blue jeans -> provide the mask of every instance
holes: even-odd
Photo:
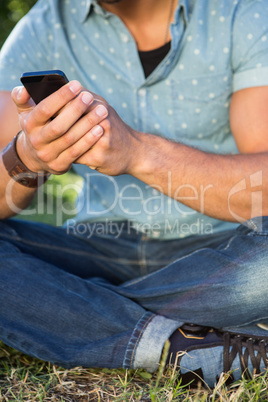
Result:
[[[66,229],[15,220],[0,221],[0,339],[5,343],[27,354],[68,368],[74,366],[120,368],[144,368],[152,372],[157,368],[164,343],[177,328],[186,322],[254,334],[268,333],[256,326],[259,322],[268,323],[268,218],[250,220],[233,231],[221,232],[213,235],[193,236],[179,240],[158,241],[150,239],[130,228],[127,222],[122,223],[120,236],[115,234],[113,223],[102,232],[99,225],[88,227],[88,232],[78,236],[74,228],[67,234]]]

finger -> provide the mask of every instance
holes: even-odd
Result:
[[[89,106],[93,101],[93,97],[91,93],[87,92],[82,92],[64,108],[58,116],[57,116],[45,127],[43,135],[46,139],[46,142],[53,142],[64,135],[67,131],[70,135],[66,139],[66,144],[70,145],[77,141],[80,138],[79,135],[73,136],[73,132],[72,128],[87,111]],[[85,132],[89,131],[92,127],[88,125],[86,128],[85,126],[80,128],[80,136],[82,136]],[[93,124],[94,125],[98,123],[96,119]]]
[[[96,138],[103,133],[103,128],[99,124],[108,114],[107,108],[102,105],[99,105],[78,120],[64,135],[60,135],[60,132],[56,132],[57,129],[61,130],[61,123],[55,123],[63,121],[58,117],[47,125],[38,136],[34,138],[34,145],[38,153],[39,159],[50,166],[54,165],[50,168],[56,171],[53,161],[57,161],[61,154],[70,149],[70,154],[65,153],[67,159],[66,160],[68,165],[78,158],[82,154],[87,151],[89,147],[93,146],[96,141]],[[84,142],[78,144],[79,140],[85,136],[87,136]],[[47,138],[50,138],[50,142],[47,142],[45,148],[43,143],[47,141]],[[58,138],[52,140],[52,132],[54,137],[59,134]],[[55,127],[52,130],[51,126]]]
[[[54,136],[56,135],[56,131],[57,129],[61,130],[61,124],[65,124],[58,117],[50,123],[47,126],[44,131],[44,134],[48,139],[50,135],[51,140],[49,152],[49,159],[52,160],[56,158],[63,152],[68,148],[69,148],[79,141],[83,136],[90,132],[94,135],[98,135],[98,132],[100,129],[98,125],[108,116],[108,111],[106,107],[102,105],[99,105],[78,120],[64,135],[58,137],[56,140],[52,141],[52,131]],[[67,113],[70,115],[65,118],[71,118],[71,113]],[[49,133],[45,135],[45,131],[49,131]],[[51,126],[55,127],[52,129],[49,127]]]
[[[106,107],[102,105],[99,105],[85,115],[73,125],[71,129],[63,137],[65,141],[69,144],[73,144],[80,139],[83,135],[91,130],[94,131],[96,126],[104,120],[108,115],[108,111]]]
[[[32,118],[32,124],[37,125],[44,125],[62,109],[66,105],[80,93],[81,89],[81,84],[77,81],[71,81],[40,102],[34,109],[32,113],[31,120]]]
[[[73,145],[61,153],[50,166],[53,170],[62,170],[64,166],[69,165],[73,163],[82,155],[95,145],[99,140],[102,136],[104,132],[103,128],[99,125],[96,125]]]
[[[12,98],[19,110],[19,112],[24,112],[29,110],[33,108],[35,105],[33,101],[27,91],[23,86],[17,86],[12,90],[11,95]]]

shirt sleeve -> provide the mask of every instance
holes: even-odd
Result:
[[[268,85],[268,2],[263,0],[241,0],[238,5],[236,14],[234,20],[232,42],[232,65],[234,74],[233,83],[233,92],[249,87]]]
[[[52,22],[53,18],[48,0],[39,0],[26,16],[21,19],[9,36],[1,50],[0,57],[0,90],[9,91],[13,89],[16,85],[21,85],[19,78],[23,72],[30,71],[44,70],[49,69],[53,41]]]

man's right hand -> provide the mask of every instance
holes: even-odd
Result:
[[[71,81],[54,93],[42,101],[36,106],[24,87],[16,87],[12,92],[12,97],[18,109],[20,125],[23,132],[19,135],[17,143],[17,151],[20,158],[27,167],[34,172],[44,171],[54,174],[62,174],[68,171],[71,167],[72,163],[91,148],[101,137],[104,131],[99,123],[108,116],[108,109],[102,104],[95,105],[92,93],[81,91],[81,84],[77,81]]]

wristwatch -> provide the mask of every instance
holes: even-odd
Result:
[[[49,173],[39,173],[33,172],[26,167],[19,157],[16,149],[16,145],[18,137],[21,132],[19,132],[7,146],[3,149],[2,153],[2,157],[3,163],[9,175],[13,179],[18,183],[26,187],[31,188],[37,188],[46,182],[50,175]]]

